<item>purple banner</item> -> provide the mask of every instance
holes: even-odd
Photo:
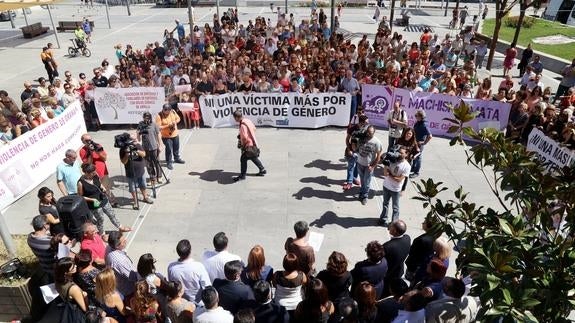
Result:
[[[458,106],[462,100],[471,107],[472,111],[480,111],[474,120],[467,124],[472,127],[477,131],[487,127],[499,129],[500,131],[504,130],[507,124],[510,110],[510,104],[501,102],[462,98],[455,96],[425,92],[419,92],[396,88],[394,89],[386,86],[366,84],[362,86],[362,99],[366,114],[369,118],[371,124],[388,128],[387,119],[388,113],[392,109],[394,102],[400,101],[403,108],[406,112],[408,116],[410,127],[415,121],[415,113],[417,109],[422,109],[426,112],[428,125],[431,133],[435,135],[452,137],[454,135],[446,133],[451,123],[442,119],[447,118],[454,118],[449,106]]]

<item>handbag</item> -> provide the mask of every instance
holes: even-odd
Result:
[[[256,146],[249,146],[244,148],[244,153],[247,158],[255,158],[260,156],[260,149]]]
[[[86,317],[84,313],[77,304],[70,301],[69,298],[69,290],[75,284],[71,284],[66,291],[63,305],[63,309],[62,314],[60,320],[61,323],[86,323]]]

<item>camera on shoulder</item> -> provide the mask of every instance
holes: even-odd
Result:
[[[118,148],[125,151],[133,152],[138,150],[135,144],[135,140],[131,137],[129,133],[122,133],[124,134],[116,135],[114,138],[114,147]]]
[[[99,152],[103,151],[103,147],[100,145],[96,143],[92,140],[88,140],[87,142],[86,140],[86,146],[88,150],[92,151]]]
[[[351,143],[357,145],[361,144],[366,142],[368,137],[367,127],[362,127],[352,132],[351,137]]]
[[[401,157],[400,153],[401,145],[394,145],[389,152],[384,153],[381,159],[381,163],[386,166],[391,166],[389,165],[394,164],[400,161]]]

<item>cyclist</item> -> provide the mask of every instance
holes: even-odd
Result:
[[[78,24],[74,32],[76,38],[75,40],[77,45],[79,49],[83,49],[85,46],[86,38],[87,36],[82,27],[80,24]]]

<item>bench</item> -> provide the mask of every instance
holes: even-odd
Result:
[[[49,27],[43,27],[41,23],[36,23],[23,27],[20,28],[22,31],[24,38],[32,38],[39,35],[46,33],[49,29]]]
[[[60,32],[69,31],[74,31],[78,25],[82,26],[83,22],[81,21],[59,21],[58,23],[58,27],[55,28]],[[91,27],[94,28],[94,21],[89,21]]]

